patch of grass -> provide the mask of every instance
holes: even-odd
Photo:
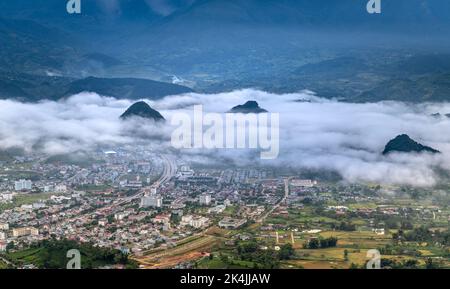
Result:
[[[40,193],[38,194],[24,194],[16,195],[14,198],[12,203],[6,204],[0,204],[0,212],[17,207],[24,205],[32,204],[39,201],[44,201],[49,199],[52,195],[57,195],[54,193]]]

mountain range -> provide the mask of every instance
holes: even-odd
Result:
[[[450,58],[447,54],[450,44],[450,0],[405,0],[383,1],[381,15],[369,15],[366,10],[367,0],[174,0],[167,1],[151,0],[82,0],[82,15],[68,15],[65,9],[65,0],[16,0],[0,2],[0,82],[3,88],[3,97],[18,95],[25,99],[29,97],[36,99],[42,98],[29,92],[29,87],[20,85],[11,75],[32,75],[52,84],[55,76],[70,80],[75,87],[55,88],[59,95],[77,90],[78,86],[89,87],[89,77],[122,79],[139,78],[171,83],[174,78],[187,80],[184,84],[200,92],[213,92],[250,87],[254,87],[276,92],[290,92],[306,89],[316,90],[321,96],[357,101],[373,101],[389,99],[413,101],[448,99],[450,67],[446,64]],[[41,87],[30,90],[42,91]]]
[[[76,94],[83,92],[93,92],[105,96],[110,96],[119,99],[140,99],[144,98],[153,99],[158,99],[170,95],[174,95],[192,92],[190,88],[174,84],[155,81],[146,79],[124,78],[105,78],[89,77],[81,79],[77,79],[54,76],[50,77],[46,76],[39,76],[28,74],[2,74],[0,71],[0,99],[16,99],[22,101],[36,102],[42,100],[58,100]]]

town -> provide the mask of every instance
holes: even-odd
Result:
[[[2,163],[0,174],[0,243],[1,261],[6,265],[27,268],[39,267],[15,255],[45,240],[70,240],[100,248],[114,249],[130,258],[139,268],[183,268],[200,267],[209,268],[248,267],[263,266],[261,262],[235,252],[234,248],[255,243],[259,252],[279,252],[288,248],[293,256],[273,261],[274,266],[301,268],[342,268],[365,265],[366,251],[372,249],[388,251],[399,246],[399,232],[413,231],[424,226],[447,234],[443,241],[422,245],[407,243],[406,248],[390,255],[391,259],[395,256],[402,260],[407,256],[416,258],[418,266],[432,260],[444,267],[449,265],[448,252],[448,223],[450,216],[445,195],[433,190],[423,192],[425,197],[418,195],[417,189],[371,184],[348,184],[334,180],[332,176],[318,174],[313,178],[287,168],[235,168],[186,163],[169,154],[162,154],[141,148],[100,151],[81,157],[64,156],[51,158],[35,155],[16,157],[11,161]],[[320,247],[325,238],[335,238],[333,245]]]

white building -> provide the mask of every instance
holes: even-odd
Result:
[[[67,200],[71,200],[71,197],[61,196],[53,195],[50,197],[50,201],[51,200],[57,203],[60,203]]]
[[[184,166],[181,166],[179,175],[181,176],[179,177],[185,178],[194,176],[194,172],[189,166],[183,165]]]
[[[9,230],[9,224],[7,223],[0,223],[0,230]]]
[[[102,226],[103,227],[107,225],[108,224],[108,220],[104,219],[98,221],[99,226]]]
[[[13,199],[15,195],[15,193],[0,193],[0,202],[11,202]]]
[[[182,217],[181,222],[180,224],[183,226],[191,226],[195,228],[201,228],[205,226],[209,221],[209,219],[205,217],[189,215],[187,215]]]
[[[32,184],[31,180],[26,180],[22,179],[20,180],[15,182],[15,189],[16,191],[31,190],[32,188]]]
[[[62,184],[58,185],[56,185],[55,188],[55,192],[59,193],[63,193],[67,192],[67,186]]]
[[[377,235],[385,235],[385,229],[383,228],[377,228],[372,230],[374,231],[373,232]]]
[[[157,195],[151,195],[147,196],[144,196],[141,200],[141,207],[148,208],[146,207],[161,208],[163,203],[163,199],[161,196]]]
[[[5,240],[6,238],[6,233],[1,231],[0,232],[0,240]]]
[[[29,211],[33,210],[33,205],[31,204],[24,204],[20,207],[22,210]]]
[[[202,194],[201,196],[200,194],[199,201],[200,205],[202,205],[209,206],[211,203],[211,196],[208,194]]]
[[[128,216],[128,214],[124,212],[119,212],[121,213],[116,213],[114,216],[114,218],[115,220],[120,221],[124,219]]]
[[[46,204],[42,202],[37,202],[32,204],[33,209],[41,209],[46,207]]]
[[[128,181],[128,182],[125,186],[125,187],[139,189],[137,188],[142,188],[143,186],[142,181],[138,180],[134,180],[136,181]]]
[[[247,221],[246,219],[235,219],[228,217],[226,217],[219,222],[219,227],[229,229],[236,229],[244,225]]]
[[[208,210],[208,213],[213,214],[219,214],[225,211],[226,207],[225,205],[218,205],[218,206],[211,208]]]
[[[204,217],[196,217],[191,220],[190,225],[191,226],[198,229],[199,228],[201,228],[205,226],[209,220],[208,218]]]
[[[182,216],[181,221],[181,225],[189,225],[193,218],[193,216],[191,215],[184,215],[186,216]]]
[[[308,179],[295,179],[291,180],[291,185],[295,187],[299,187],[310,188],[315,186],[316,184],[317,186],[317,181],[315,181]]]

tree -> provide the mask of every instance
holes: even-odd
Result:
[[[350,222],[346,222],[342,221],[339,225],[340,226],[337,226],[337,229],[341,231],[356,231],[356,226]],[[336,225],[334,225],[335,226],[336,228]]]
[[[348,257],[349,253],[347,249],[345,249],[344,252],[344,259],[346,262],[350,259]]]
[[[318,249],[320,246],[319,240],[316,238],[312,238],[314,239],[310,239],[306,245],[305,243],[305,248],[310,249]]]
[[[279,252],[279,259],[282,260],[287,260],[291,259],[291,258],[295,253],[295,252],[291,244],[287,243],[287,244],[282,245]]]
[[[315,238],[310,239],[304,246],[305,249],[314,249],[325,248],[336,247],[337,245],[338,239],[335,237],[329,237],[329,238],[322,239],[324,238],[319,239]]]
[[[227,264],[228,262],[229,261],[227,256],[223,254],[220,254],[220,259],[223,263]]]
[[[426,261],[426,269],[437,269],[437,266],[434,264],[432,259],[430,258],[429,257]]]
[[[9,252],[9,251],[14,249],[14,247],[15,247],[13,242],[9,242],[6,247],[6,251]]]

